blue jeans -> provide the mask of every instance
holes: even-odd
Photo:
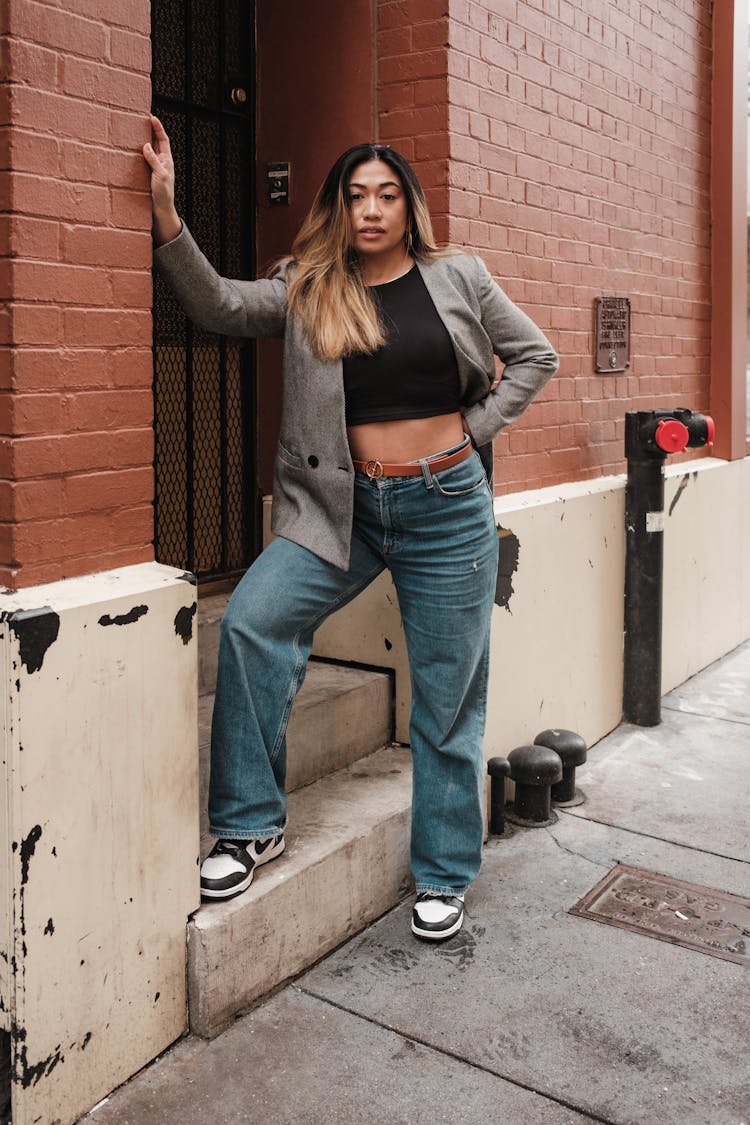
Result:
[[[386,566],[391,572],[397,592],[409,658],[412,692],[410,730],[413,767],[411,862],[418,892],[462,893],[479,872],[482,845],[483,739],[488,675],[490,621],[496,582],[498,541],[489,486],[477,453],[465,461],[434,474],[423,460],[421,476],[372,479],[357,473],[350,568],[346,573],[286,539],[278,538],[258,557],[234,591],[222,623],[213,723],[209,815],[212,834],[225,839],[263,838],[281,833],[286,825],[286,727],[294,697],[302,683],[315,629],[331,614],[362,591]]]

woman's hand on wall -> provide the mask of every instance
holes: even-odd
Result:
[[[162,123],[156,116],[150,115],[153,138],[153,145],[147,142],[143,147],[143,155],[151,171],[151,188],[154,238],[158,246],[176,237],[181,232],[181,221],[175,209],[174,195],[175,175],[169,139]]]

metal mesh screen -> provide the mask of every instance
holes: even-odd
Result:
[[[253,345],[209,334],[188,322],[161,277],[154,275],[154,346],[156,457],[156,556],[159,561],[195,572],[201,580],[233,574],[247,567],[254,556],[257,499],[252,438],[255,430]],[[154,111],[164,123],[171,140],[176,173],[176,205],[208,259],[221,273],[231,277],[252,277],[254,201],[253,196],[253,4],[240,0],[217,5],[212,0],[154,0],[152,7]],[[247,93],[244,102],[235,95],[239,88]]]

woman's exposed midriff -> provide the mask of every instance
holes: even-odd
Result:
[[[351,454],[354,459],[364,461],[375,459],[385,464],[392,463],[397,464],[419,460],[457,445],[464,439],[463,415],[456,413],[426,418],[410,419],[370,423],[349,427],[347,432]]]

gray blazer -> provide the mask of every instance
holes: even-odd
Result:
[[[184,222],[180,235],[153,250],[155,266],[168,282],[189,318],[206,330],[237,337],[284,337],[282,424],[274,471],[272,530],[344,570],[348,569],[353,512],[354,471],[346,433],[342,362],[324,362],[314,356],[295,317],[287,317],[286,283],[282,275],[253,281],[231,280],[220,276],[205,258]],[[461,254],[417,264],[437,310],[451,337],[457,358],[463,414],[486,467],[491,471],[491,441],[501,428],[516,420],[557,369],[559,359],[540,329],[502,292],[479,257]],[[490,390],[495,374],[493,353],[506,364],[499,386]]]

